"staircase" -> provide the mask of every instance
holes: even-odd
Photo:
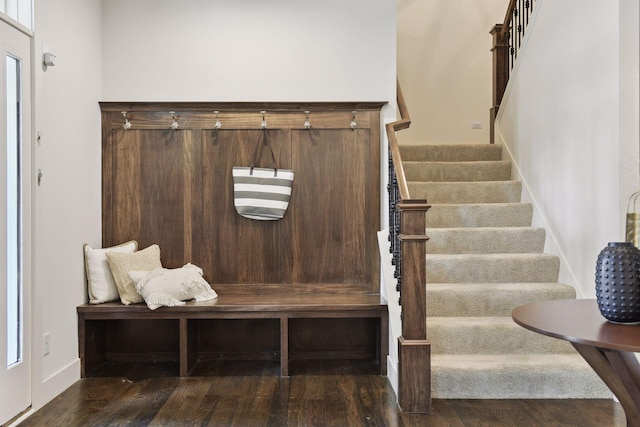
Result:
[[[513,307],[532,301],[575,298],[573,287],[558,283],[559,258],[544,253],[545,229],[531,227],[533,206],[521,202],[521,182],[511,180],[511,163],[502,159],[502,146],[485,144],[466,145],[406,145],[400,147],[411,198],[426,198],[432,207],[427,214],[427,295],[427,339],[431,342],[432,360],[432,397],[441,399],[468,398],[496,399],[507,398],[611,398],[610,391],[569,343],[531,332],[515,324],[510,317]]]

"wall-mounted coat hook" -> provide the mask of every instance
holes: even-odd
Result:
[[[219,111],[214,111],[215,116],[216,114],[216,119],[215,126],[214,124],[215,129],[220,129],[222,126],[222,124],[219,118]]]
[[[179,122],[178,124],[177,119],[178,117],[176,116],[174,111],[170,111],[170,113],[172,116],[172,120],[171,129],[176,130],[179,128]]]
[[[125,120],[125,123],[121,126],[126,130],[127,130],[131,129],[132,125],[127,116],[127,112],[126,111],[122,111],[121,113],[123,116]]]
[[[305,111],[305,116],[306,116],[304,124],[304,128],[306,129],[310,129],[311,128],[311,124],[309,118],[310,111]]]
[[[266,112],[267,111],[261,111],[262,117],[261,127],[262,129],[266,129],[268,125],[265,118]]]
[[[356,118],[357,111],[352,111],[353,116],[352,120],[350,124],[351,129],[354,130],[358,127],[357,123]]]

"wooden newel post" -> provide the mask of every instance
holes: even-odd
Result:
[[[402,251],[401,275],[402,279],[402,336],[398,339],[399,373],[398,403],[402,411],[406,412],[427,413],[431,412],[431,379],[430,344],[427,340],[426,331],[426,242],[428,238],[425,234],[426,223],[425,214],[430,207],[425,200],[402,200],[398,205],[401,215],[401,233],[399,237]]]
[[[503,24],[496,24],[489,33],[493,35],[493,46],[491,50],[493,53],[493,91],[492,106],[490,110],[490,143],[495,143],[494,124],[507,84],[509,77],[509,32],[503,32]]]

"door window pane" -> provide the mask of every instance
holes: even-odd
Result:
[[[0,13],[3,13],[12,19],[18,22],[27,28],[32,30],[32,18],[33,4],[32,0],[0,0]]]
[[[20,122],[20,60],[7,55],[6,60],[7,138],[6,150],[7,160],[6,168],[7,196],[6,204],[7,208],[6,216],[7,242],[7,275],[6,279],[7,289],[7,361],[8,367],[22,360],[22,324],[21,320],[22,314],[21,302],[22,298],[21,261],[21,235],[20,164],[21,127]]]

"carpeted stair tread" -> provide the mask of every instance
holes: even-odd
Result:
[[[432,206],[426,215],[426,224],[428,228],[472,227],[522,227],[531,226],[533,211],[533,205],[529,203],[479,203],[477,204],[436,204]]]
[[[454,355],[432,355],[432,397],[438,399],[610,399],[613,394],[586,362],[577,354],[568,354]]]
[[[520,181],[484,181],[480,182],[408,182],[408,187],[412,198],[421,199],[426,199],[431,205],[436,204],[500,203],[515,203],[520,202],[521,197],[522,185]]]
[[[421,145],[400,145],[400,151],[403,161],[430,161],[449,162],[472,161],[479,161],[502,160],[502,146],[497,144],[447,144],[445,145],[423,144]]]
[[[478,227],[468,228],[438,228],[426,229],[426,233],[429,238],[426,247],[427,253],[469,254],[474,253],[482,254],[501,253],[543,253],[546,233],[544,228],[520,227]]]
[[[529,302],[575,298],[575,289],[568,285],[553,282],[550,283],[427,283],[426,287],[427,297],[427,316],[505,316],[510,317],[514,308]]]
[[[404,161],[403,163],[405,174],[407,181],[438,182],[467,181],[507,181],[511,179],[511,161],[488,161],[466,162],[426,162]]]
[[[431,344],[431,354],[529,354],[558,353],[575,353],[575,349],[570,343],[533,332],[519,326],[510,317],[502,316],[482,316],[478,317],[427,317],[427,336]]]
[[[559,272],[559,258],[553,255],[545,254],[464,254],[460,255],[444,254],[428,254],[426,262],[426,283],[477,283],[481,282],[492,283],[527,282],[538,282],[545,283],[557,281]]]

